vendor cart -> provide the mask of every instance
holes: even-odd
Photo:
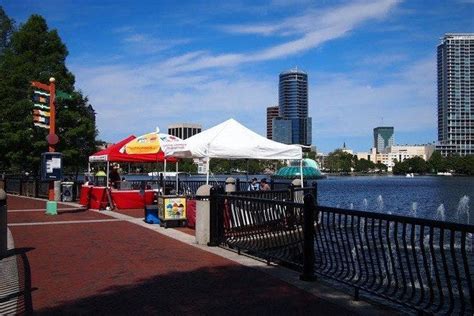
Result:
[[[187,222],[186,203],[186,196],[168,195],[163,195],[158,197],[158,216],[160,220],[160,226],[167,228],[168,227],[186,226]]]

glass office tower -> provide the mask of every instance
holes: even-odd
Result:
[[[438,89],[438,140],[439,144],[435,148],[445,156],[452,155],[460,155],[462,156],[474,154],[474,43],[474,33],[464,34],[445,34],[440,45],[438,46],[437,51]]]
[[[373,147],[375,147],[377,153],[384,153],[387,148],[388,147],[392,147],[394,144],[394,127],[377,127],[373,129],[374,139]]]
[[[294,144],[311,145],[312,141],[312,121],[310,117],[308,117],[308,77],[306,73],[297,69],[282,72],[279,77],[279,99],[280,117],[288,122],[283,124],[287,129],[289,124],[291,132],[291,143]],[[274,140],[279,141],[279,139],[275,139],[279,134],[278,129],[274,135]]]

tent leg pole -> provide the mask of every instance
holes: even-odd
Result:
[[[175,177],[176,185],[175,191],[176,189],[176,194],[178,194],[178,170],[179,170],[178,166],[179,162],[177,160],[176,163],[176,173]]]
[[[205,168],[207,169],[206,182],[207,186],[209,183],[209,171],[210,173],[209,167],[210,163],[210,159],[208,156],[206,163],[207,167]]]
[[[300,172],[301,188],[303,188],[304,187],[303,182],[303,159],[301,159],[300,162]]]
[[[106,172],[106,186],[108,190],[109,187],[109,165],[110,165],[109,161],[107,161]]]
[[[165,158],[164,163],[164,177],[166,181],[166,177],[168,176],[166,176],[167,162]]]

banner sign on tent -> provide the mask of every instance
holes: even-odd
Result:
[[[132,154],[152,154],[160,152],[160,150],[164,152],[165,156],[168,152],[173,151],[181,150],[185,148],[185,144],[182,139],[179,138],[172,135],[164,134],[160,134],[156,132],[152,132],[136,138],[131,141],[123,146],[120,150],[121,153]]]

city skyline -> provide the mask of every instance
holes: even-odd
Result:
[[[309,74],[309,114],[313,119],[313,143],[323,152],[332,151],[343,143],[357,151],[369,149],[374,126],[387,125],[396,127],[398,143],[430,143],[437,139],[436,47],[445,33],[474,32],[473,1],[462,0],[451,3],[428,3],[421,1],[323,1],[317,4],[307,1],[298,1],[290,6],[287,1],[210,3],[202,4],[188,2],[177,5],[170,2],[155,3],[142,1],[137,5],[119,1],[99,4],[90,1],[74,2],[46,0],[41,2],[29,1],[4,1],[0,3],[8,15],[21,24],[34,12],[44,16],[50,28],[57,29],[70,53],[66,64],[76,76],[76,86],[84,92],[97,112],[97,121],[101,139],[112,142],[132,134],[142,134],[177,122],[190,121],[202,124],[205,129],[232,117],[264,136],[266,106],[278,103],[278,73],[298,65]]]

